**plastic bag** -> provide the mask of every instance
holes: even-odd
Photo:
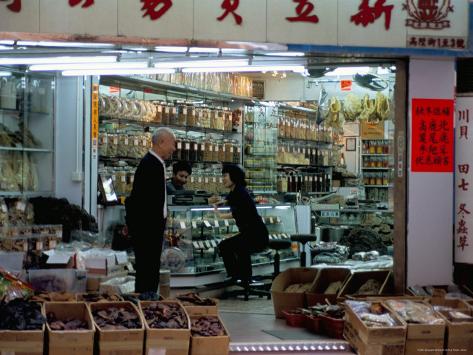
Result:
[[[3,269],[0,269],[0,299],[7,302],[17,298],[24,298],[28,297],[33,294],[33,290],[30,286]]]

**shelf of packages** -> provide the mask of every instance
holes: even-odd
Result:
[[[183,85],[175,84],[163,81],[136,77],[132,76],[128,77],[116,76],[105,76],[101,78],[101,85],[112,86],[117,86],[138,91],[142,91],[147,89],[151,89],[157,91],[167,91],[188,94],[193,94],[199,97],[219,99],[221,101],[229,102],[238,101],[248,104],[253,104],[258,99],[250,97],[235,95],[228,93],[222,93],[203,89],[199,89]]]
[[[143,121],[139,121],[131,119],[115,118],[102,117],[101,118],[100,124],[105,124],[109,123],[114,124],[118,124],[137,125],[141,127],[156,127],[154,128],[165,127],[170,128],[177,131],[196,132],[203,133],[211,133],[223,135],[233,135],[239,133],[235,130],[221,130],[203,127],[187,126],[183,126],[171,124],[165,124],[152,122]]]
[[[362,167],[362,170],[381,170],[388,171],[393,169],[393,167]]]
[[[391,188],[394,186],[391,184],[387,185],[362,185],[363,187],[368,188]]]
[[[113,162],[124,161],[128,163],[131,163],[131,165],[138,165],[142,158],[142,157],[138,158],[124,157],[115,157],[101,156],[100,155],[99,160],[106,162]],[[204,164],[209,164],[207,165],[218,164],[227,163],[227,161],[207,161],[201,160],[203,161],[189,161],[193,163]],[[172,159],[170,160],[166,160],[167,165],[170,165],[175,162],[179,161],[179,159]]]
[[[53,151],[54,150],[48,149],[33,148],[13,147],[1,147],[0,145],[0,151],[17,151],[22,152],[41,153],[52,153]]]
[[[289,138],[278,136],[278,141],[285,142],[300,142],[311,143],[311,145],[324,146],[329,146],[333,144],[333,142],[329,141],[322,141],[306,139]]]

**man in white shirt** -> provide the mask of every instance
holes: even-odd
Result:
[[[165,160],[169,159],[175,150],[175,135],[170,129],[162,127],[156,130],[152,138],[152,148],[142,159],[135,173],[132,191],[126,202],[126,220],[129,232],[131,236],[135,255],[135,267],[136,271],[135,292],[141,293],[148,292],[157,292],[159,283],[160,260],[167,214],[167,204],[165,170]]]

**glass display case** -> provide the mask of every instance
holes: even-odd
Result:
[[[53,191],[54,175],[54,105],[55,80],[54,76],[40,73],[15,71],[0,67],[0,172],[0,195],[12,196],[17,195],[29,195],[33,193],[47,193]]]
[[[226,207],[219,208],[216,212],[212,206],[169,206],[169,212],[167,229],[165,233],[165,244],[161,260],[163,268],[170,269],[173,274],[192,275],[213,272],[219,272],[224,270],[223,262],[218,253],[217,247],[220,241],[238,232],[234,219],[222,218],[222,214],[228,214],[230,208]],[[296,233],[296,222],[295,211],[292,205],[257,205],[258,211],[268,229],[270,239],[290,239],[290,235]],[[272,251],[268,249],[260,253],[252,255],[253,265],[270,264],[273,259]],[[281,262],[297,260],[298,256],[297,244],[294,248],[280,251]]]

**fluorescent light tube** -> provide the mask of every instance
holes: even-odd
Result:
[[[3,45],[13,45],[14,43],[14,41],[12,40],[0,40],[0,44]]]
[[[214,48],[196,47],[192,47],[190,48],[189,49],[189,53],[219,53],[220,51],[220,49],[218,48]]]
[[[325,74],[325,76],[342,76],[346,75],[347,76],[357,74],[366,74],[370,71],[370,67],[339,67],[334,70]]]
[[[122,75],[155,74],[171,74],[176,73],[174,69],[149,68],[121,68],[123,69],[118,68],[114,69],[95,69],[73,70],[66,70],[62,72],[62,76],[74,76],[103,75],[101,76],[110,75]]]
[[[183,53],[187,52],[188,48],[188,47],[170,46],[156,46],[155,49],[157,51],[167,52],[176,53]]]
[[[28,70],[35,71],[46,71],[69,70],[106,69],[113,69],[118,68],[122,69],[145,68],[149,67],[147,62],[116,62],[114,63],[79,63],[57,64],[38,64],[30,66]]]
[[[78,56],[74,57],[70,56],[64,56],[62,57],[0,57],[0,64],[7,65],[16,65],[41,64],[68,63],[107,63],[116,62],[116,56]]]
[[[295,66],[297,65],[290,66],[288,65],[284,66],[280,65],[278,66],[248,66],[226,67],[202,68],[183,68],[182,71],[184,73],[195,73],[228,72],[261,72],[284,71],[290,71],[297,72],[301,73],[305,71],[305,66]]]
[[[216,59],[212,60],[196,60],[164,62],[158,62],[153,65],[157,68],[196,68],[194,67],[202,68],[223,67],[227,67],[244,66],[248,64],[248,59]]]
[[[264,55],[270,56],[274,56],[291,57],[300,57],[305,56],[305,53],[301,52],[266,52],[268,53],[264,53]]]
[[[0,71],[0,77],[4,77],[11,76],[12,74],[11,72],[5,71]]]

